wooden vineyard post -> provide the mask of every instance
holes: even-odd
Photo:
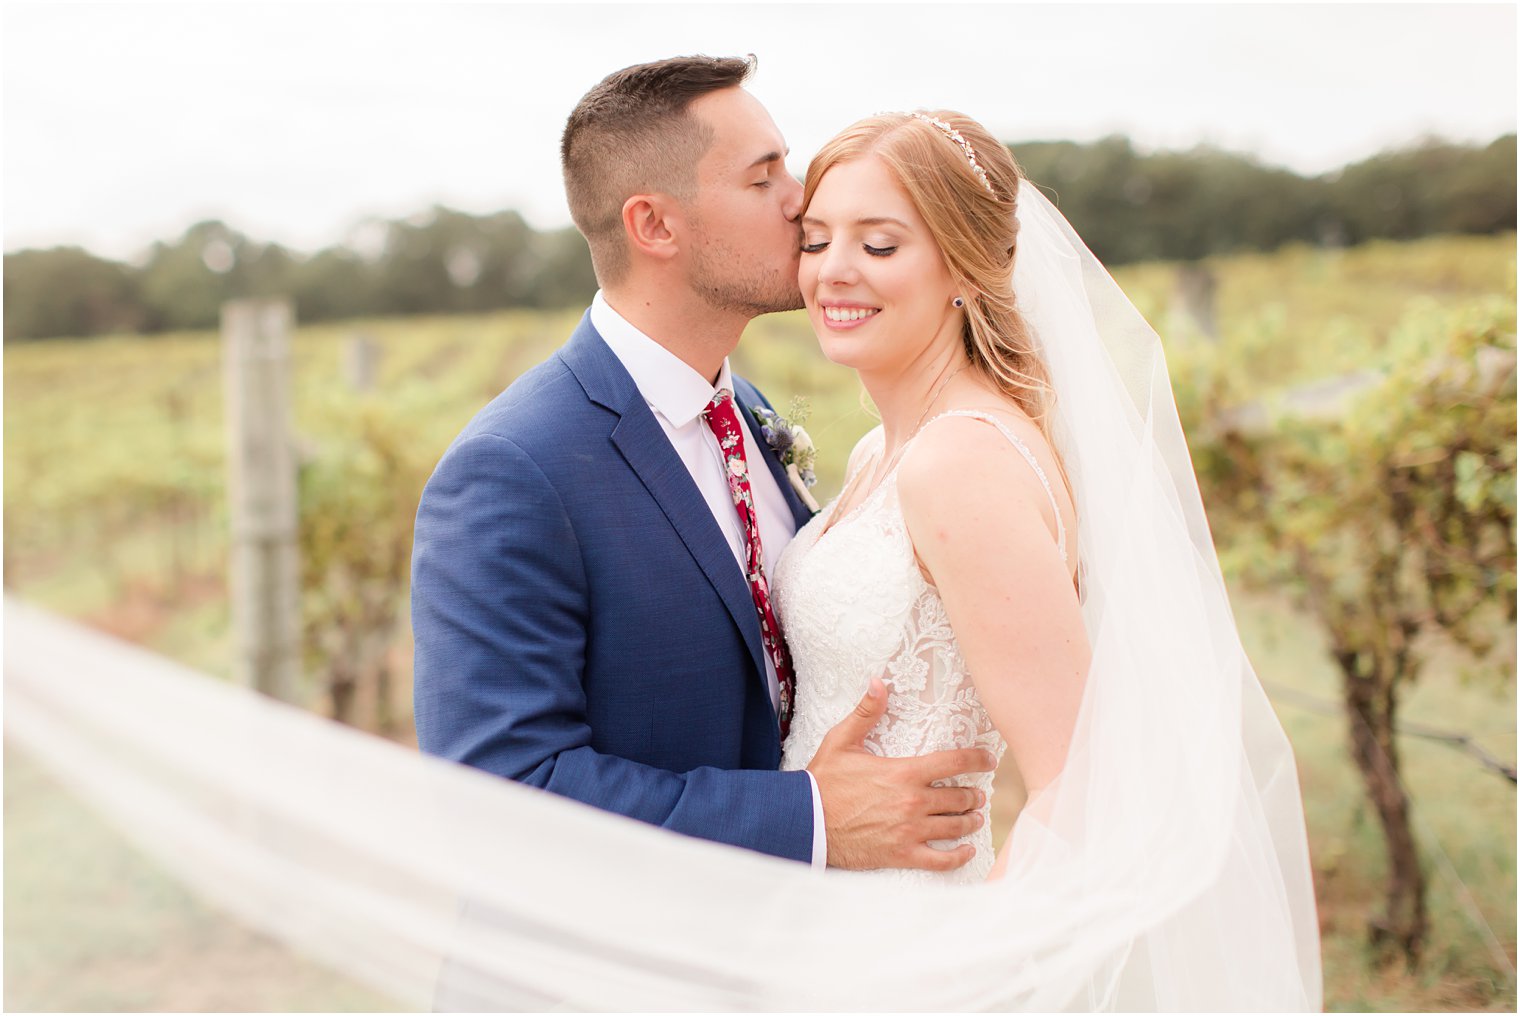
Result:
[[[1177,272],[1174,294],[1174,308],[1184,314],[1191,322],[1194,328],[1210,342],[1218,342],[1219,336],[1217,321],[1217,280],[1213,271],[1205,265],[1197,263],[1184,263]]]
[[[300,654],[300,580],[298,555],[296,461],[291,434],[290,343],[293,313],[289,302],[279,300],[243,300],[224,304],[221,317],[228,444],[228,490],[232,540],[231,595],[236,652],[235,673],[238,682],[282,701],[295,701]]]
[[[381,358],[381,348],[378,342],[366,333],[355,333],[348,337],[343,347],[344,373],[350,390],[357,393],[365,393],[374,389]]]

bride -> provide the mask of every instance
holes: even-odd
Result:
[[[1007,878],[1043,890],[1052,910],[1026,904],[1029,920],[1094,910],[1145,914],[1132,937],[1088,982],[1079,1006],[1131,1008],[1317,1008],[1320,999],[1318,941],[1302,811],[1291,751],[1238,641],[1156,337],[1073,231],[981,124],[954,112],[875,115],[848,128],[824,146],[806,172],[799,284],[825,356],[856,371],[882,418],[852,452],[842,493],[799,532],[779,563],[772,585],[797,672],[797,705],[782,767],[806,767],[830,730],[881,675],[889,702],[865,747],[888,757],[978,745],[1007,760],[1030,796],[995,862],[989,822],[968,837],[976,858],[953,872],[894,870],[872,873],[910,884]],[[991,796],[991,773],[962,778]]]
[[[813,160],[806,179],[800,285],[813,326],[828,359],[856,369],[883,422],[860,441],[851,457],[844,493],[800,532],[779,563],[774,587],[798,677],[798,703],[782,768],[805,767],[826,734],[861,697],[873,674],[883,673],[890,692],[885,717],[866,743],[881,755],[912,756],[953,747],[983,747],[1000,758],[1010,745],[1018,774],[1031,793],[1046,787],[1062,765],[1080,703],[1090,656],[1077,593],[1077,558],[1068,535],[1079,531],[1065,470],[1050,440],[1052,397],[1048,374],[1011,292],[1017,225],[1012,213],[1020,176],[1007,150],[962,116],[958,128],[937,117],[888,115],[859,123],[830,142]],[[900,879],[965,881],[985,879],[993,865],[989,822],[967,838],[978,850],[972,863],[949,872],[897,871]],[[966,781],[991,797],[992,773]]]

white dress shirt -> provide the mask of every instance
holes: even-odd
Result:
[[[715,386],[677,356],[633,326],[608,304],[600,290],[593,300],[590,311],[592,325],[626,369],[691,476],[730,547],[741,576],[746,572],[747,553],[743,529],[728,486],[726,461],[714,435],[701,415],[720,388],[733,394],[730,364],[725,357]],[[741,424],[745,458],[751,465],[749,476],[767,576],[772,576],[782,552],[794,534],[794,518],[783,493],[763,459],[763,454],[748,426]],[[816,780],[808,773],[812,789],[814,817],[813,866],[824,867],[827,856],[823,814]],[[773,709],[779,706],[779,683],[768,652],[763,654]]]

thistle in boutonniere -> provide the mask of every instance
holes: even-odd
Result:
[[[810,412],[806,400],[799,396],[792,400],[790,417],[784,416],[764,407],[753,407],[752,411],[761,428],[762,435],[771,449],[777,453],[795,492],[811,512],[818,512],[819,506],[808,490],[816,483],[815,467],[816,451],[810,437],[801,425]]]

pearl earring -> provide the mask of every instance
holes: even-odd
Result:
[[[957,309],[963,308],[965,303],[964,299],[957,295],[952,302],[953,306]]]

